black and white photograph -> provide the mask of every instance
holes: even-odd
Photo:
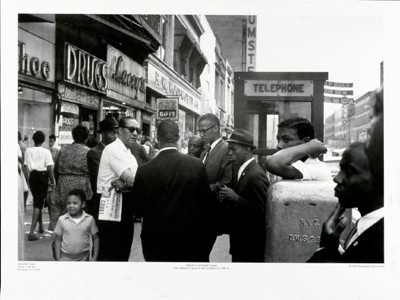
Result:
[[[145,1],[85,2],[72,0],[63,2],[18,0],[2,2],[1,29],[1,88],[2,224],[1,229],[2,285],[1,296],[5,299],[131,299],[137,297],[148,299],[359,299],[398,299],[400,241],[397,230],[400,201],[396,188],[400,173],[396,134],[397,88],[400,81],[400,4],[396,1],[218,1]],[[11,146],[18,132],[17,149]]]

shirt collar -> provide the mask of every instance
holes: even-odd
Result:
[[[240,168],[239,169],[238,174],[238,178],[239,178],[246,167],[254,160],[256,159],[253,157],[251,158],[242,164]]]
[[[177,150],[177,147],[166,147],[161,149],[160,148],[159,153],[160,153],[167,150]]]
[[[82,219],[83,219],[89,216],[83,209],[82,214]],[[66,219],[72,219],[71,215],[67,212],[66,215]]]
[[[357,225],[357,232],[358,236],[360,235],[365,231],[376,223],[381,219],[384,217],[384,211],[383,207],[381,208],[371,212],[366,215],[361,217],[358,222]]]
[[[218,139],[213,142],[210,146],[210,151],[215,147],[222,138],[222,137]]]
[[[118,138],[116,138],[115,142],[117,145],[117,146],[126,151],[127,150],[129,150],[122,141]]]

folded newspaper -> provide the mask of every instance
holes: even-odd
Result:
[[[113,188],[110,191],[108,187],[107,188],[103,188],[103,192],[100,200],[99,213],[99,220],[103,220],[110,221],[119,222],[121,221],[122,205],[122,193],[118,192]]]

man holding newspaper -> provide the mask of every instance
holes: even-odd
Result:
[[[137,162],[130,150],[130,146],[136,142],[137,136],[140,132],[138,121],[131,117],[124,117],[119,120],[119,137],[113,142],[105,147],[101,157],[97,182],[97,192],[101,193],[99,217],[99,228],[100,242],[99,261],[128,261],[129,257],[134,233],[133,218],[132,199],[130,189],[133,185],[134,180],[138,166]]]

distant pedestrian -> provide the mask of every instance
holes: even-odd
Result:
[[[49,145],[50,151],[52,155],[53,160],[54,162],[57,161],[59,153],[59,152],[61,149],[61,147],[56,143],[57,137],[53,134],[52,133],[49,137]]]
[[[58,167],[59,177],[58,183],[56,187],[55,202],[54,208],[50,222],[52,226],[57,222],[58,217],[66,212],[66,205],[67,195],[70,190],[75,188],[83,190],[85,193],[87,201],[91,200],[92,192],[90,182],[89,171],[87,163],[87,154],[90,149],[85,145],[89,132],[88,128],[82,125],[76,125],[72,131],[72,136],[74,141],[72,144],[66,145],[61,149],[57,163]]]
[[[188,146],[186,141],[182,141],[180,151],[180,153],[184,154],[188,154]]]
[[[41,147],[45,140],[45,134],[41,131],[36,131],[33,135],[34,147],[27,149],[25,153],[25,159],[24,163],[27,167],[28,173],[28,178],[29,185],[33,198],[33,208],[34,206],[30,231],[28,237],[28,241],[33,241],[38,239],[34,232],[37,224],[39,221],[39,232],[42,233],[44,232],[42,221],[42,211],[48,188],[50,178],[51,185],[54,186],[56,182],[53,171],[53,166],[54,164],[49,150]]]
[[[132,143],[129,147],[132,154],[135,158],[139,166],[149,161],[150,159],[149,155],[148,155],[144,146],[139,143],[135,142],[136,143]]]
[[[252,151],[256,148],[253,142],[253,137],[250,132],[240,129],[236,129],[232,134],[228,140],[230,157],[240,169],[233,176],[231,187],[221,187],[219,198],[225,205],[228,217],[230,245],[230,252],[233,262],[264,262],[264,254],[266,233],[265,214],[267,195],[267,191],[269,182],[264,171],[255,160]]]
[[[157,127],[157,137],[161,150],[157,156],[149,162],[139,167],[137,172],[131,201],[135,204],[135,213],[143,218],[143,227],[141,236],[142,242],[143,254],[146,261],[155,261],[208,262],[210,253],[215,239],[215,227],[216,199],[211,197],[205,168],[201,161],[190,156],[178,152],[177,145],[179,138],[179,127],[173,120],[164,120]]]
[[[83,209],[86,204],[85,194],[82,190],[74,189],[68,193],[67,200],[67,213],[61,216],[58,221],[55,230],[54,255],[56,260],[61,261],[88,261],[90,256],[90,240],[93,239],[93,253],[90,260],[95,261],[97,260],[99,251],[99,242],[98,229],[92,216],[84,212]]]
[[[198,136],[192,136],[194,137],[190,137],[188,143],[188,154],[195,157],[200,158],[201,153],[204,151],[205,151],[204,145],[204,141]]]
[[[18,156],[18,160],[20,164],[20,167],[23,174],[21,175],[25,178],[23,178],[23,182],[27,180],[28,180],[28,174],[26,166],[24,164],[25,153],[27,148],[26,145],[22,139],[21,133],[18,130],[18,143],[19,147]],[[24,198],[24,209],[26,208],[26,204],[29,193],[29,188],[24,189],[24,194],[23,192]],[[27,183],[24,184],[27,186]]]
[[[55,187],[51,186],[49,186],[47,195],[46,199],[46,203],[48,208],[50,222],[48,228],[48,232],[53,232],[56,224],[55,216],[54,218],[52,215],[54,211],[55,199]],[[52,157],[54,164],[54,175],[57,182],[58,180],[58,171],[57,166],[58,158],[61,148],[56,142],[57,137],[53,134],[52,133],[49,137],[49,146]],[[53,222],[50,221],[53,220]]]

